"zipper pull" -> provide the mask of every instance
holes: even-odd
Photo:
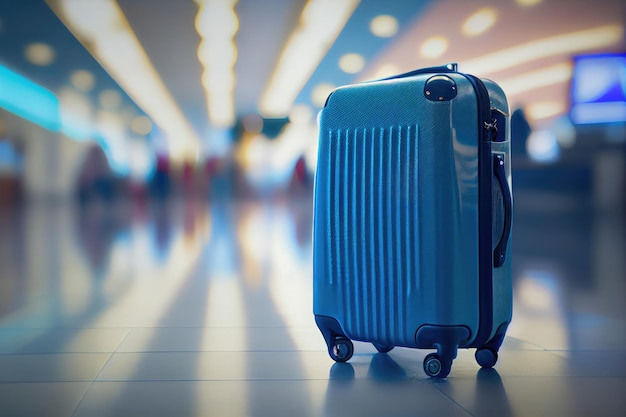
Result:
[[[496,118],[492,118],[490,124],[486,121],[484,121],[484,127],[489,133],[489,140],[491,141],[495,141],[497,137],[498,131],[497,119]]]

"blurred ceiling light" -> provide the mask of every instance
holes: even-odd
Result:
[[[312,95],[312,101],[314,105],[321,108],[325,105],[327,99],[330,93],[337,87],[329,83],[321,83],[313,88]]]
[[[486,31],[493,26],[497,18],[497,14],[495,10],[491,8],[483,8],[478,11],[469,17],[463,24],[462,29],[463,33],[467,36],[475,36],[480,34]]]
[[[98,99],[100,105],[104,108],[108,110],[118,110],[122,103],[122,98],[121,94],[117,91],[112,89],[108,89],[102,91],[99,95]]]
[[[516,3],[521,6],[526,7],[528,7],[536,5],[542,2],[544,0],[516,0]]]
[[[529,317],[535,317],[539,318],[544,322],[558,318],[564,308],[561,301],[561,291],[558,285],[562,276],[556,271],[540,266],[523,270],[519,277],[519,292],[516,293],[516,301],[519,301],[521,307]],[[550,323],[554,324],[549,327],[553,333],[552,338],[563,332],[555,329],[567,328],[564,323]]]
[[[313,113],[310,107],[304,104],[298,104],[293,106],[290,112],[289,117],[290,122],[296,124],[308,124],[313,118]]]
[[[197,154],[199,147],[199,139],[157,73],[116,2],[112,0],[45,0],[51,8],[115,80],[128,94],[162,129],[167,134],[170,156],[175,163]]]
[[[576,129],[568,116],[564,115],[565,116],[558,117],[554,122],[551,130],[553,131],[557,140],[559,144],[562,148],[570,148],[575,145],[577,136]]]
[[[71,73],[70,80],[71,84],[77,89],[82,92],[88,92],[92,90],[95,84],[95,79],[94,75],[90,71],[84,70],[77,70]]]
[[[552,117],[563,114],[567,111],[567,107],[563,101],[544,101],[528,104],[530,105],[525,106],[525,115],[528,117],[529,121],[535,121]]]
[[[95,34],[108,32],[114,25],[120,21],[120,16],[121,12],[113,1],[107,0],[46,0],[53,10],[62,8],[63,17],[71,21],[73,30],[77,31],[80,34],[87,34],[91,33]]]
[[[370,31],[376,36],[383,38],[393,37],[397,32],[399,27],[398,22],[396,18],[390,15],[379,15],[371,20],[369,27]]]
[[[557,140],[554,134],[548,130],[540,130],[538,131],[533,131],[528,138],[526,144],[526,149],[529,156],[533,161],[540,163],[551,163],[558,160],[560,153],[560,148]]]
[[[441,36],[436,36],[428,39],[424,42],[420,48],[420,53],[423,58],[435,58],[439,57],[445,53],[448,48],[449,43],[447,39]]]
[[[543,69],[525,73],[519,76],[498,82],[502,88],[510,98],[521,93],[555,84],[570,81],[572,74],[572,63],[566,62],[547,67]]]
[[[400,71],[398,67],[394,64],[390,63],[385,63],[374,72],[373,76],[368,79],[376,80],[390,77],[399,73]]]
[[[78,140],[93,139],[93,118],[94,110],[90,101],[85,95],[69,87],[65,87],[60,90],[58,96],[60,108],[60,115],[63,133],[69,137]]]
[[[360,0],[309,0],[303,9],[298,26],[288,39],[266,88],[260,99],[259,107],[262,114],[268,117],[282,117],[287,115],[297,96],[343,28],[358,4]]]
[[[133,118],[137,117],[137,112],[135,108],[134,108],[130,105],[125,105],[120,108],[117,111],[125,122],[128,124],[130,124]]]
[[[119,114],[108,110],[100,110],[96,113],[95,122],[97,135],[104,139],[102,147],[109,158],[112,169],[116,172],[122,174],[129,174],[129,162],[128,143],[125,130],[126,126]]]
[[[47,66],[53,63],[55,59],[56,54],[53,48],[49,45],[45,43],[36,42],[38,43],[32,43],[27,45],[24,52],[27,60],[31,63],[35,65],[42,66]]]
[[[619,24],[608,24],[596,28],[558,35],[537,40],[485,55],[481,57],[459,63],[463,71],[483,76],[539,59],[557,55],[570,55],[574,53],[608,47],[622,42],[624,34],[624,27]]]
[[[339,68],[346,73],[351,74],[355,74],[359,72],[364,68],[365,64],[365,60],[363,56],[359,54],[355,53],[349,53],[342,56],[339,61]]]
[[[128,161],[130,173],[129,172],[131,178],[139,181],[144,181],[148,179],[154,167],[155,161],[153,155],[150,150],[148,145],[145,140],[135,138],[129,141],[127,152],[129,153]]]
[[[196,29],[201,39],[198,49],[198,57],[204,69],[201,81],[205,91],[208,114],[209,120],[213,127],[222,128],[228,128],[233,126],[235,121],[235,105],[234,101],[235,75],[234,69],[237,57],[237,49],[234,42],[234,38],[239,26],[239,20],[234,10],[237,0],[195,0],[199,5],[199,10],[195,22]]]
[[[133,118],[130,123],[130,128],[132,132],[140,136],[145,136],[149,134],[152,130],[152,123],[148,116],[140,115]]]

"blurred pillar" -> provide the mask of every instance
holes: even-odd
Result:
[[[22,126],[22,135],[24,146],[23,183],[25,196],[30,199],[45,198],[61,198],[70,197],[74,191],[79,165],[83,158],[88,144],[70,139],[59,133],[49,131],[33,124],[28,126]]]
[[[601,150],[594,155],[593,164],[594,180],[593,195],[594,207],[599,210],[623,210],[625,202],[624,196],[626,192],[626,155],[623,151],[624,148],[614,147],[609,149]]]

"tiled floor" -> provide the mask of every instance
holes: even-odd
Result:
[[[576,199],[551,199],[522,192],[517,194],[514,239],[514,320],[494,370],[479,370],[471,351],[460,351],[447,380],[430,380],[422,370],[422,359],[429,352],[397,348],[388,354],[378,354],[369,344],[355,343],[356,355],[347,364],[335,364],[327,355],[324,342],[313,321],[311,285],[311,201],[306,198],[268,202],[174,203],[162,207],[94,206],[84,212],[68,204],[32,204],[15,211],[2,211],[0,222],[0,416],[497,416],[626,416],[626,233],[623,213],[591,211],[588,204]]]

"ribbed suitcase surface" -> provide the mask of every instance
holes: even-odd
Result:
[[[413,340],[404,340],[416,329],[406,329],[407,300],[412,290],[419,288],[417,231],[419,227],[417,211],[418,191],[417,174],[418,148],[417,125],[401,125],[389,127],[328,130],[328,140],[322,142],[320,152],[328,155],[324,160],[329,166],[318,168],[329,172],[323,195],[318,195],[319,207],[325,207],[330,229],[325,246],[327,271],[324,275],[343,297],[343,323],[348,332],[358,335],[367,335],[374,340],[411,344]]]

